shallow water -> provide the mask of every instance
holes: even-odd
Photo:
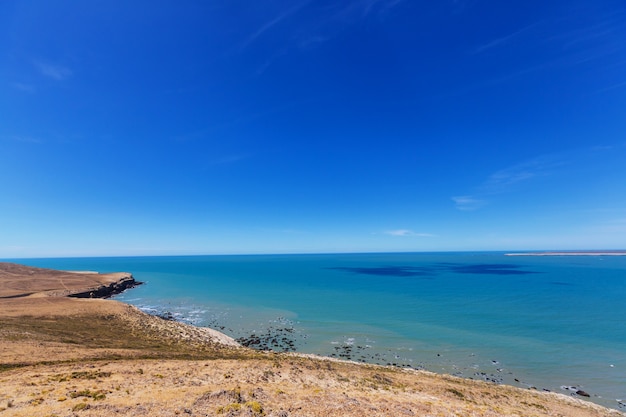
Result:
[[[399,254],[360,254],[81,258],[18,260],[29,265],[69,270],[127,271],[146,284],[115,297],[151,313],[165,315],[197,325],[213,327],[236,338],[277,350],[293,350],[374,363],[408,366],[524,387],[532,386],[571,395],[571,386],[589,392],[592,401],[614,408],[621,407],[617,400],[626,397],[626,257],[595,256],[575,257],[508,257],[501,253],[403,253]]]

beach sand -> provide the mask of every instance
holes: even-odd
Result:
[[[150,316],[129,305],[110,300],[67,297],[72,294],[86,294],[130,278],[130,274],[88,274],[61,272],[0,263],[0,416],[155,416],[193,415],[297,417],[303,416],[625,416],[617,410],[610,410],[574,397],[535,391],[419,371],[351,363],[302,355],[259,352],[238,346],[232,339],[218,332]]]

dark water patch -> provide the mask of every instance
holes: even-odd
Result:
[[[438,275],[441,271],[458,273],[463,274],[478,274],[501,275],[519,275],[534,274],[538,272],[533,271],[521,270],[519,265],[503,264],[470,264],[448,263],[438,263],[428,266],[422,266],[418,267],[410,266],[392,266],[370,267],[332,267],[327,269],[337,270],[366,275],[388,276],[401,277],[412,277],[416,276],[423,277],[430,277]]]
[[[437,274],[432,268],[424,267],[394,266],[386,266],[384,267],[336,267],[328,268],[326,269],[340,270],[357,274],[371,275],[404,277],[421,276],[431,276]]]

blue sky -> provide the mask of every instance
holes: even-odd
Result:
[[[6,0],[0,3],[0,257],[392,251],[603,249],[626,248],[626,3],[612,0],[498,1],[463,0],[243,1],[58,1]]]

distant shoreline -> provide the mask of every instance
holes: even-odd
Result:
[[[552,252],[535,252],[513,253],[506,253],[505,256],[626,256],[626,251],[562,251],[560,252],[556,251]]]

